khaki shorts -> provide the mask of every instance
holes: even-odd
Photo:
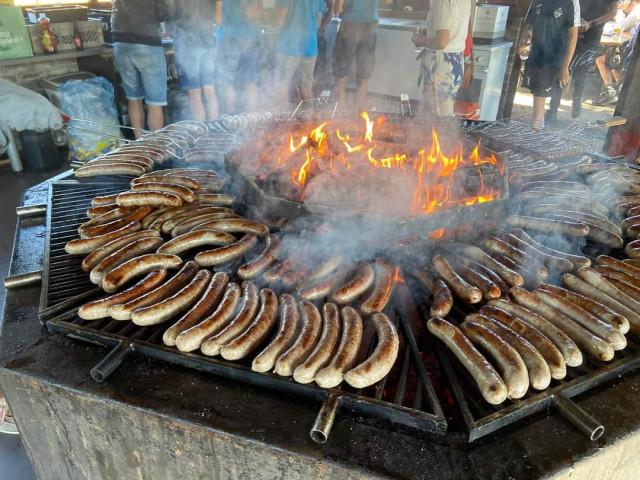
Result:
[[[310,57],[299,57],[287,55],[280,52],[276,52],[276,64],[278,84],[286,88],[295,76],[296,82],[296,86],[303,89],[311,89],[313,82],[316,60],[316,56]]]

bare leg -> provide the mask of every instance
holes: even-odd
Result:
[[[225,85],[221,87],[221,97],[224,103],[224,109],[225,113],[230,114],[236,114],[236,96],[235,91],[233,85]]]
[[[143,105],[141,100],[128,100],[128,107],[129,117],[131,124],[131,126],[137,129],[144,129],[144,112]],[[134,130],[134,134],[136,138],[140,138],[142,134],[139,130]]]
[[[193,118],[198,121],[203,121],[206,119],[205,112],[205,107],[202,100],[202,90],[199,88],[188,90],[189,99]]]
[[[546,97],[541,97],[535,96],[533,104],[533,112],[532,127],[537,130],[542,128],[545,109]]]
[[[366,100],[368,89],[368,81],[365,79],[361,80],[358,80],[355,98],[356,104],[359,108],[364,108]]]
[[[622,75],[620,71],[618,70],[612,70],[611,72],[614,80],[615,80],[616,83],[620,82],[622,78]]]
[[[336,78],[336,94],[337,102],[341,105],[346,104],[346,77]]]
[[[607,85],[611,85],[613,82],[613,77],[610,70],[607,68],[604,54],[603,56],[598,57],[595,62],[597,66],[604,84]]]
[[[301,88],[300,87],[299,92],[303,100],[307,100],[308,101],[313,99],[312,89],[310,88]]]
[[[257,107],[257,83],[248,83],[245,88],[245,96],[246,100],[245,105],[245,110],[249,112],[255,112]]]
[[[163,107],[161,106],[152,106],[148,105],[148,122],[150,130],[155,131],[160,129],[164,126]]]
[[[219,114],[218,103],[215,87],[206,85],[201,88],[204,94],[206,113],[206,120],[216,120]]]

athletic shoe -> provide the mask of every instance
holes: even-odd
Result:
[[[580,117],[582,110],[582,102],[583,101],[574,99],[572,106],[571,118],[575,119],[579,117]]]
[[[594,103],[596,105],[607,105],[614,104],[618,102],[618,98],[616,90],[613,86],[607,86],[605,90]]]

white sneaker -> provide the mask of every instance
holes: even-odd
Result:
[[[3,396],[0,400],[0,433],[11,434],[19,434],[16,424],[10,412],[6,399]]]

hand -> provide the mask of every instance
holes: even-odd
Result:
[[[586,21],[583,19],[581,19],[581,25],[578,29],[579,34],[580,33],[584,33],[590,29],[590,23]]]
[[[248,19],[257,20],[261,18],[262,10],[260,7],[256,6],[250,6],[245,9],[245,15],[246,15]]]
[[[471,64],[467,64],[465,65],[463,78],[460,90],[465,90],[470,86],[473,79],[474,64],[472,62]]]
[[[411,38],[411,40],[417,48],[418,47],[426,47],[427,43],[427,36],[420,33],[414,32]]]
[[[570,75],[568,67],[563,67],[560,72],[559,77],[559,84],[561,88],[564,88],[569,83],[570,79]]]

